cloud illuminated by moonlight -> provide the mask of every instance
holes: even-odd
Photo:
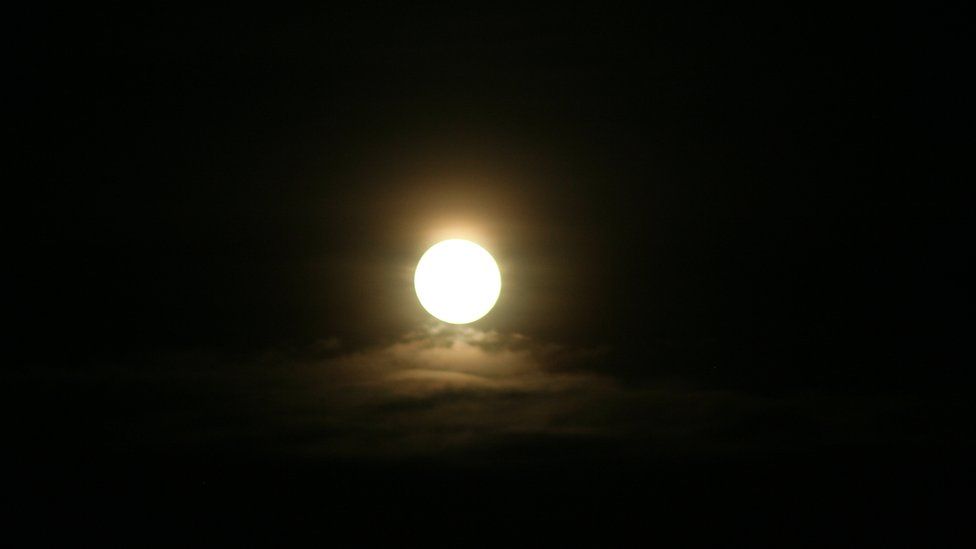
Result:
[[[538,344],[523,336],[481,331],[471,327],[440,326],[409,334],[390,345],[336,356],[308,363],[301,369],[313,384],[308,391],[319,407],[311,406],[307,411],[330,430],[345,432],[341,441],[334,439],[319,446],[320,451],[354,452],[394,451],[426,453],[512,434],[553,433],[584,435],[597,429],[579,413],[589,403],[617,394],[620,389],[614,379],[570,366],[600,355],[600,350],[570,352],[558,346]]]
[[[775,397],[682,385],[650,377],[640,384],[628,383],[608,373],[613,354],[607,349],[572,348],[467,326],[430,325],[386,344],[347,350],[337,338],[328,338],[299,351],[274,351],[255,357],[191,354],[155,356],[142,362],[109,365],[81,373],[69,367],[47,371],[49,387],[94,399],[106,414],[93,423],[114,447],[147,446],[160,452],[240,451],[318,458],[359,459],[444,458],[512,447],[585,448],[619,457],[705,455],[776,450],[780,441],[789,448],[793,439],[815,444],[868,443],[879,425],[905,430],[887,410],[898,410],[897,400],[851,401],[828,395],[786,395]],[[513,453],[523,460],[527,453],[519,449]]]

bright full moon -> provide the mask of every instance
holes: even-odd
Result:
[[[437,243],[424,253],[417,266],[414,279],[416,292],[421,304],[431,315],[445,322],[455,324],[467,324],[480,319],[492,309],[500,294],[501,280],[499,268],[491,255],[479,245],[466,240],[452,239]]]

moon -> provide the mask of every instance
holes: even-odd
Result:
[[[500,294],[501,286],[501,275],[497,264],[491,254],[474,242],[460,239],[452,239],[439,242],[428,249],[421,257],[415,271],[414,281],[416,294],[423,308],[437,319],[452,324],[468,324],[485,316],[494,306]]]

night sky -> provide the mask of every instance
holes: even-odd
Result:
[[[177,9],[135,5],[18,8],[8,19],[7,130],[15,155],[7,171],[9,356],[5,370],[15,513],[9,519],[35,536],[139,544],[335,543],[339,535],[468,545],[494,535],[506,546],[527,542],[530,529],[542,544],[589,534],[605,546],[630,537],[641,545],[765,539],[786,547],[911,542],[950,546],[971,533],[972,375],[973,191],[970,68],[973,26],[960,3],[856,12],[849,7],[650,6],[640,9],[522,6]],[[417,303],[412,276],[419,257],[432,243],[466,237],[491,251],[503,272],[502,296],[488,316],[463,328],[438,322]]]

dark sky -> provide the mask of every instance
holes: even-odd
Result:
[[[12,19],[8,133],[17,143],[7,205],[14,215],[11,297],[15,439],[30,516],[84,536],[274,540],[284,530],[303,540],[368,521],[379,534],[441,525],[509,532],[538,522],[563,535],[582,524],[623,532],[694,531],[699,521],[793,545],[809,540],[888,540],[934,530],[958,540],[961,511],[945,503],[972,487],[964,467],[974,442],[970,414],[972,221],[970,91],[966,83],[973,30],[959,3],[857,12],[827,7],[464,8],[431,6],[291,9],[280,7],[177,10],[139,5],[22,8]],[[492,251],[504,274],[497,308],[469,328],[449,328],[428,317],[413,295],[412,269],[427,246],[450,236],[470,237]]]

